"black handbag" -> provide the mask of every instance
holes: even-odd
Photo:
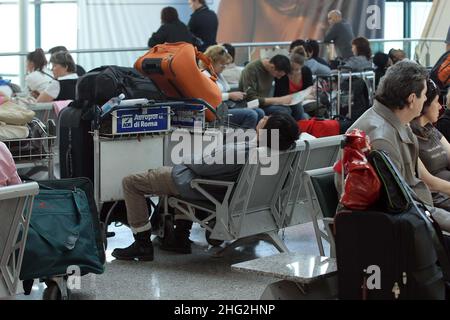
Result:
[[[369,154],[369,160],[379,176],[382,183],[381,193],[379,203],[385,207],[381,209],[393,214],[409,211],[414,213],[420,217],[425,221],[427,228],[432,239],[434,248],[436,252],[445,280],[450,282],[450,264],[448,254],[444,245],[445,241],[440,227],[433,218],[426,206],[418,197],[412,189],[406,182],[395,165],[389,157],[384,151],[374,150]]]

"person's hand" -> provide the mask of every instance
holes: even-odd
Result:
[[[292,95],[289,95],[281,97],[279,99],[279,104],[284,105],[290,105],[292,102]]]
[[[235,101],[240,101],[244,100],[244,99],[246,95],[244,92],[230,92],[229,95],[230,100]]]

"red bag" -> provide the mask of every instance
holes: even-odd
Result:
[[[301,132],[305,132],[310,134],[317,138],[340,135],[340,129],[339,122],[335,120],[322,120],[313,118],[308,120],[302,120],[298,121],[298,125],[301,131]]]
[[[370,151],[370,144],[369,139],[363,131],[356,129],[345,135],[346,143],[342,160],[337,162],[334,167],[335,172],[342,174],[342,167],[344,170],[345,179],[343,193],[340,202],[347,208],[353,210],[367,210],[378,200],[380,195],[381,183],[377,174],[372,166],[367,159],[367,156]]]

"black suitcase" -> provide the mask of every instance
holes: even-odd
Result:
[[[339,298],[345,300],[376,300],[445,299],[445,284],[442,272],[437,263],[437,256],[433,246],[432,240],[425,222],[414,210],[394,215],[375,211],[364,212],[344,211],[338,213],[335,218],[336,238],[336,251],[338,268]]]
[[[86,177],[93,181],[94,179],[94,150],[93,139],[91,133],[91,120],[83,118],[87,109],[77,108],[73,105],[70,106],[62,110],[59,115],[58,126],[59,149],[60,167],[60,175],[61,179],[67,178]]]

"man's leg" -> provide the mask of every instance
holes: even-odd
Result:
[[[153,260],[153,246],[150,238],[151,234],[151,224],[149,220],[149,214],[146,200],[146,196],[151,195],[157,195],[161,196],[168,195],[178,195],[178,192],[174,184],[171,176],[172,168],[168,167],[164,167],[157,169],[148,171],[147,173],[128,176],[123,179],[123,186],[125,201],[127,209],[127,218],[134,235],[135,241],[132,245],[124,249],[114,249],[112,255],[118,259],[130,260],[137,259],[147,261]]]
[[[292,115],[292,111],[290,107],[286,106],[272,105],[273,106],[268,106],[263,109],[266,115],[270,116],[271,115],[275,113],[286,113]]]
[[[241,108],[239,109],[233,109],[229,110],[229,118],[230,124],[236,125],[243,129],[255,129],[258,121],[258,116],[256,112],[250,109],[245,109]]]

